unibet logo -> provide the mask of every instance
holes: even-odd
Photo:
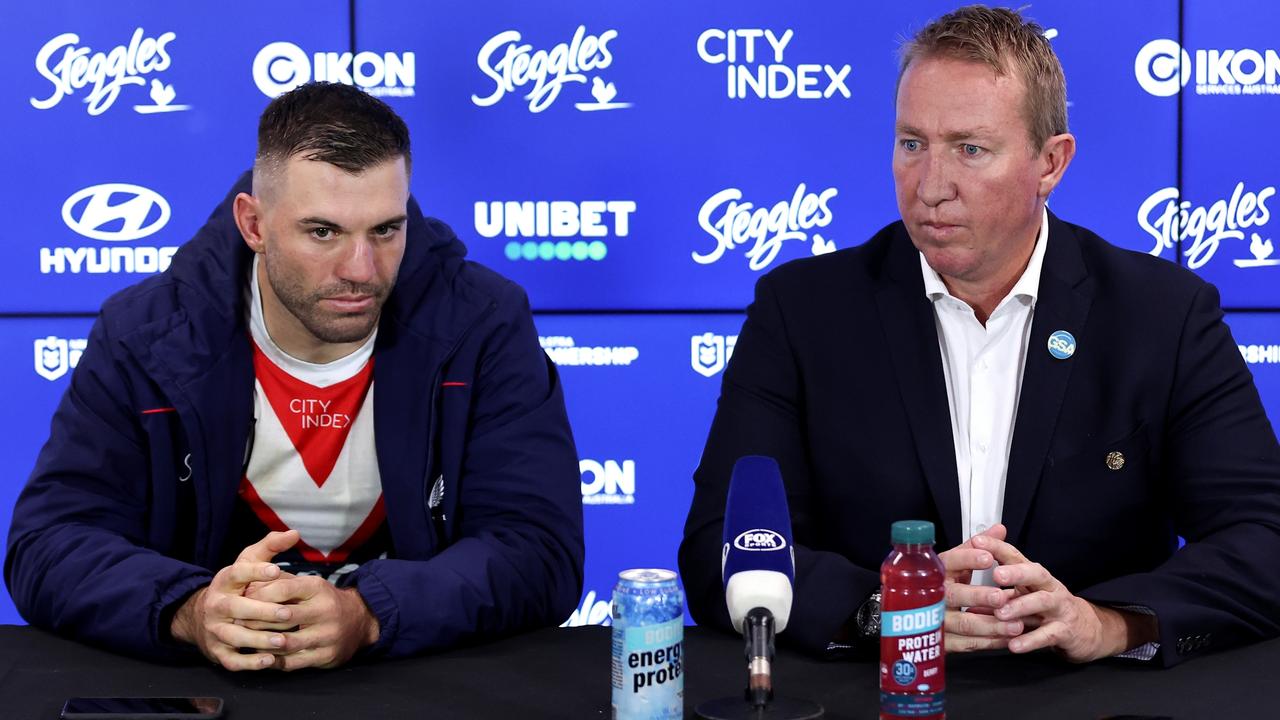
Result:
[[[108,52],[93,52],[89,47],[79,47],[80,37],[74,33],[63,33],[50,40],[39,50],[35,59],[35,70],[54,85],[52,93],[44,99],[30,98],[31,105],[38,110],[48,110],[76,92],[87,87],[91,88],[84,99],[88,114],[92,116],[100,115],[112,107],[125,86],[147,85],[145,76],[167,70],[172,62],[166,46],[176,38],[176,33],[166,32],[155,38],[146,37],[140,26],[134,32],[128,45],[117,46]],[[175,105],[176,92],[172,86],[154,78],[150,81],[151,104],[134,105],[133,109],[142,115],[187,110],[191,105]]]
[[[727,251],[751,242],[746,254],[749,267],[756,272],[767,268],[777,257],[785,240],[809,240],[809,230],[828,226],[834,217],[828,202],[838,194],[836,187],[828,188],[818,193],[810,193],[804,183],[799,183],[790,201],[782,200],[771,206],[757,206],[750,202],[743,202],[743,192],[735,187],[715,193],[703,205],[698,216],[699,226],[717,242],[712,250],[704,254],[692,253],[692,260],[703,265],[717,262]],[[835,243],[814,232],[810,249],[813,256],[835,251]]]
[[[70,195],[62,206],[62,218],[67,227],[84,237],[107,242],[131,241],[147,237],[161,230],[171,218],[171,207],[161,195],[143,186],[123,183],[108,183],[85,188]],[[178,247],[117,246],[113,247],[56,247],[40,249],[40,273],[69,274],[151,273],[165,271]]]
[[[635,503],[635,460],[624,460],[620,463],[613,460],[601,462],[588,459],[580,459],[580,468],[582,501],[584,505],[630,505]]]
[[[691,364],[693,369],[701,375],[710,378],[722,371],[731,357],[738,338],[737,335],[724,336],[708,332],[701,335],[694,335],[691,339]]]
[[[793,66],[784,64],[784,56],[794,36],[793,30],[787,29],[780,34],[768,28],[726,29],[710,28],[699,35],[696,45],[698,55],[706,64],[726,64],[726,84],[728,97],[742,99],[752,96],[762,99],[780,99],[794,97],[807,100],[829,99],[837,95],[847,99],[852,96],[846,84],[851,68],[848,64],[837,67],[827,64],[801,64]]]
[[[782,535],[772,530],[762,528],[744,531],[735,537],[734,546],[741,550],[757,552],[766,551],[775,551],[784,549],[788,546]]]
[[[1273,49],[1259,50],[1252,49],[1198,50],[1191,54],[1172,39],[1157,39],[1149,42],[1141,48],[1135,58],[1134,71],[1139,85],[1150,94],[1165,97],[1176,95],[1195,76],[1195,93],[1201,95],[1280,95],[1280,53]]]
[[[55,381],[77,366],[78,362],[87,346],[87,338],[61,338],[54,335],[34,340],[34,363],[37,374],[50,381]]]
[[[1276,186],[1268,186],[1255,191],[1246,191],[1244,182],[1238,182],[1228,198],[1222,198],[1208,205],[1196,206],[1189,200],[1181,200],[1177,187],[1165,187],[1151,194],[1140,206],[1137,213],[1138,224],[1156,241],[1149,254],[1159,257],[1165,249],[1173,249],[1177,240],[1182,240],[1188,269],[1198,269],[1211,260],[1224,240],[1245,241],[1248,230],[1248,244],[1235,254],[1242,255],[1247,251],[1249,257],[1237,257],[1233,263],[1240,268],[1272,267],[1280,264],[1280,258],[1274,257],[1273,239],[1261,235],[1261,228],[1271,219],[1267,202],[1277,194]]]
[[[586,238],[625,237],[629,235],[630,216],[636,209],[635,201],[481,201],[475,203],[475,227],[478,234],[489,239],[503,235],[509,238]],[[608,254],[607,244],[601,239],[513,241],[506,244],[504,252],[508,260],[560,260],[603,260]]]
[[[607,30],[597,35],[587,35],[585,26],[579,25],[569,42],[557,44],[550,50],[533,50],[532,44],[522,43],[521,32],[510,30],[499,33],[483,44],[476,57],[479,70],[496,85],[488,96],[471,95],[472,102],[479,107],[493,106],[509,94],[532,85],[523,96],[528,102],[530,112],[539,113],[550,107],[568,83],[587,83],[588,73],[610,68],[614,56],[607,45],[619,35],[616,30]],[[573,106],[585,112],[630,108],[632,103],[616,101],[617,90],[613,82],[606,82],[599,74],[591,78],[590,93],[594,102],[578,102]]]
[[[573,337],[567,336],[540,336],[539,340],[542,348],[557,366],[629,366],[638,359],[639,351],[637,347],[631,346],[577,346]]]
[[[353,54],[349,52],[317,52],[310,56],[297,45],[289,42],[277,41],[264,46],[255,57],[252,68],[253,79],[259,90],[269,97],[274,98],[311,81],[338,83],[357,86],[372,95],[380,97],[414,97],[416,83],[415,56],[413,52],[396,53],[392,52],[378,53],[366,51]]]

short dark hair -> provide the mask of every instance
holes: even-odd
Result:
[[[258,131],[258,146],[255,161],[255,177],[260,177],[264,170],[275,170],[295,155],[311,160],[329,163],[351,173],[358,173],[372,166],[397,157],[404,157],[407,172],[411,166],[410,137],[404,121],[384,102],[353,86],[338,83],[316,82],[304,84],[272,100],[261,115]]]

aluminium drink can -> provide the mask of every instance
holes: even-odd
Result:
[[[683,611],[684,597],[675,572],[661,569],[633,569],[622,572],[614,589],[611,608],[612,630],[612,720],[677,720],[684,717],[683,668]]]

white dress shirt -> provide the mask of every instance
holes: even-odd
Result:
[[[938,273],[919,255],[926,293],[932,302],[948,396],[958,476],[962,527],[965,540],[1001,522],[1009,455],[1039,283],[1048,237],[1048,217],[1045,209],[1033,253],[1024,272],[983,326],[970,306],[950,294]],[[1157,653],[1160,643],[1148,643],[1118,656],[1148,661]],[[972,584],[994,585],[991,569],[973,573]],[[1154,615],[1150,608],[1123,605],[1120,609]]]
[[[962,527],[965,539],[1001,522],[1008,461],[1030,333],[1048,235],[1048,225],[1046,209],[1030,260],[1022,275],[990,315],[984,327],[970,306],[949,293],[940,275],[928,265],[922,253],[920,259],[926,295],[932,300],[951,416],[959,489]],[[975,572],[973,584],[992,584],[991,571]]]

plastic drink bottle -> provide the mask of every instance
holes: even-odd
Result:
[[[924,718],[940,720],[945,717],[945,681],[943,627],[945,612],[945,571],[942,562],[934,552],[934,527],[931,522],[908,520],[893,523],[891,533],[893,548],[881,567],[881,581],[880,716],[882,720],[901,718]]]

